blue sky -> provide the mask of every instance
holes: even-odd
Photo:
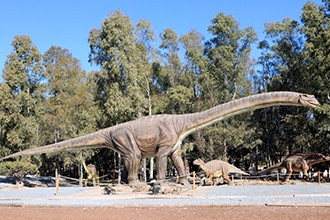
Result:
[[[194,29],[203,34],[207,40],[211,37],[206,30],[211,24],[211,19],[215,18],[218,12],[222,12],[227,15],[232,15],[236,21],[240,23],[241,29],[251,26],[257,31],[259,40],[264,39],[264,24],[267,22],[274,22],[281,21],[287,17],[299,21],[303,6],[308,0],[278,0],[274,1],[262,0],[217,0],[199,1],[195,0],[187,1],[169,0],[165,1],[137,0],[96,0],[92,1],[82,0],[78,1],[74,0],[62,0],[50,1],[32,0],[28,1],[22,0],[2,1],[0,9],[0,25],[2,29],[0,37],[0,67],[2,72],[4,64],[8,54],[12,51],[11,43],[15,35],[27,35],[31,37],[35,46],[43,53],[52,46],[58,46],[69,49],[74,57],[80,60],[83,69],[87,71],[99,68],[91,65],[88,62],[89,46],[87,41],[89,32],[92,28],[101,28],[101,22],[111,13],[118,9],[124,14],[129,16],[134,25],[141,19],[150,21],[157,36],[166,28],[171,28],[180,36]],[[254,48],[253,57],[257,58],[259,54]],[[322,4],[321,0],[312,0],[318,4]]]

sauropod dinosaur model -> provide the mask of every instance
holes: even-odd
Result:
[[[138,119],[120,124],[107,128],[82,136],[45,146],[29,149],[3,157],[2,160],[13,157],[66,150],[71,150],[101,148],[109,148],[121,154],[124,159],[124,164],[128,172],[128,180],[130,185],[135,185],[139,183],[138,178],[138,172],[142,158],[157,157],[157,181],[164,181],[167,167],[167,157],[170,155],[174,165],[178,171],[180,184],[189,185],[185,172],[184,164],[181,155],[181,143],[184,138],[196,131],[229,117],[246,112],[267,107],[280,105],[295,106],[315,107],[320,104],[314,96],[295,92],[270,92],[250,96],[238,99],[222,104],[201,112],[188,114],[174,115],[165,114],[142,117]]]
[[[209,177],[211,185],[215,185],[217,184],[217,180],[215,180],[221,176],[223,176],[224,180],[226,180],[229,185],[231,185],[231,181],[228,175],[230,172],[234,172],[239,173],[245,175],[251,175],[234,166],[224,161],[220,160],[212,160],[206,163],[204,163],[204,161],[200,159],[193,160],[193,164],[196,165],[200,166],[200,168],[206,172],[208,177]],[[214,181],[212,180],[215,179]]]
[[[312,154],[297,154],[289,156],[281,162],[278,163],[273,166],[257,172],[257,176],[261,173],[267,172],[276,169],[284,168],[288,171],[287,172],[285,180],[286,181],[290,178],[293,172],[303,172],[305,178],[306,177],[308,176],[308,171],[313,164],[321,163],[323,162],[330,161],[330,157],[319,153],[314,153]]]

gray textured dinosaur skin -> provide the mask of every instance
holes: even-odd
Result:
[[[305,178],[306,177],[308,176],[308,171],[313,164],[321,163],[323,162],[330,161],[330,157],[329,156],[325,156],[322,154],[316,153],[314,154],[297,154],[290,156],[289,156],[281,162],[278,163],[273,166],[257,172],[258,175],[262,173],[277,169],[283,168],[287,170],[287,172],[285,180],[286,181],[290,178],[293,172],[303,172]]]
[[[230,172],[234,172],[239,173],[245,175],[251,175],[234,166],[224,161],[220,160],[213,160],[209,161],[205,164],[204,161],[200,159],[196,159],[193,163],[195,165],[201,166],[199,167],[206,172],[208,177],[209,177],[211,184],[216,185],[218,181],[213,181],[214,178],[218,178],[221,176],[226,180],[229,185],[231,185],[231,181],[228,175]]]
[[[1,160],[13,157],[42,153],[46,153],[65,150],[71,150],[101,148],[109,148],[122,154],[124,159],[124,164],[128,172],[128,180],[130,185],[138,184],[138,172],[140,165],[141,158],[157,157],[157,180],[161,181],[165,179],[167,163],[167,158],[169,154],[180,176],[179,181],[182,184],[188,185],[183,162],[181,155],[181,143],[184,138],[196,131],[229,117],[246,112],[262,108],[279,105],[296,106],[315,107],[319,104],[313,95],[304,94],[293,92],[272,92],[254,95],[228,102],[214,107],[208,110],[196,113],[177,115],[171,115],[165,114],[142,117],[136,120],[123,123],[79,137],[40,147],[29,149],[6,156]]]

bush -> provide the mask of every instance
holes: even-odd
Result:
[[[0,163],[0,175],[10,176],[15,177],[17,181],[22,181],[25,175],[29,174],[33,175],[37,173],[38,171],[38,169],[36,165],[29,162],[23,161],[10,161],[6,162]]]

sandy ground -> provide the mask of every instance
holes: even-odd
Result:
[[[142,219],[146,220],[151,219],[218,219],[232,219],[243,220],[252,219],[256,220],[275,219],[291,219],[289,220],[302,219],[306,220],[310,219],[317,220],[330,219],[330,207],[296,207],[292,206],[288,207],[272,206],[273,207],[261,206],[217,206],[197,207],[191,206],[174,208],[176,207],[167,207],[135,208],[131,207],[125,208],[111,208],[107,207],[101,208],[88,208],[51,207],[40,207],[28,206],[22,207],[0,206],[1,219],[8,220],[14,219],[37,220],[41,219],[54,220],[66,219],[79,220],[89,219],[87,220],[106,219],[137,220]]]
[[[54,195],[50,196],[46,196],[50,189],[52,193],[55,188],[33,188],[12,187],[0,190],[0,213],[2,213],[0,219],[8,220],[13,219],[35,220],[44,219],[50,220],[71,219],[87,220],[100,219],[123,219],[136,220],[143,219],[145,220],[152,219],[229,219],[246,220],[251,219],[255,220],[264,219],[268,220],[275,219],[311,219],[315,220],[330,219],[330,204],[327,199],[325,203],[298,203],[268,202],[267,204],[257,203],[241,203],[235,202],[231,204],[211,203],[196,205],[182,203],[175,205],[173,202],[181,201],[181,197],[185,197],[187,195],[161,195],[157,196],[128,192],[126,187],[117,188],[117,193],[115,196],[107,195],[102,195],[100,189],[87,189],[79,193],[64,195],[64,188],[60,189],[60,195],[57,199]],[[114,201],[116,205],[109,205],[101,206],[97,203],[93,205],[77,204],[70,203],[73,198],[76,200],[86,200],[103,201],[108,204]],[[241,186],[232,187],[226,186],[219,186],[215,188],[207,187],[199,188],[198,192],[211,189],[222,190],[222,192],[232,190],[242,190]],[[316,194],[318,198],[330,198],[330,184],[325,184],[325,191],[320,194]],[[141,199],[147,199],[145,205],[127,206],[129,200],[141,201]],[[36,198],[34,194],[23,195],[23,192],[39,192],[44,191],[43,198]],[[149,201],[162,201],[165,197],[168,203],[154,204]],[[5,194],[9,191],[17,194],[12,197]],[[213,195],[215,197],[205,197],[211,199],[218,199],[219,196]],[[305,192],[300,192],[302,197],[306,196]],[[281,196],[280,199],[286,199],[287,195]],[[30,203],[37,200],[37,203]],[[222,196],[223,199],[228,197]],[[124,199],[123,203],[119,202]],[[312,194],[310,196],[316,196]]]

